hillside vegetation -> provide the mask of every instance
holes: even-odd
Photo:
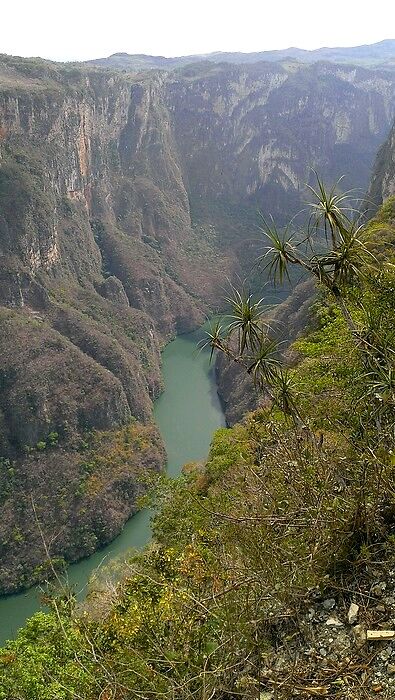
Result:
[[[81,606],[66,592],[52,599],[50,613],[38,613],[0,653],[0,699],[28,700],[165,698],[169,700],[316,697],[348,698],[393,697],[387,654],[384,674],[378,670],[383,647],[363,638],[366,627],[390,629],[394,598],[382,598],[386,585],[390,590],[395,557],[394,423],[395,275],[393,248],[395,241],[395,199],[389,200],[362,233],[375,262],[361,262],[358,276],[342,284],[343,311],[326,284],[321,284],[308,333],[293,345],[294,365],[289,369],[298,416],[276,397],[232,428],[216,431],[206,465],[188,464],[177,481],[161,477],[149,499],[156,508],[153,543],[142,553],[132,555],[116,587],[104,578]],[[360,624],[352,628],[346,614],[351,601],[360,604]],[[336,619],[319,624],[321,607],[336,607]],[[337,646],[336,623],[344,627],[342,646]]]

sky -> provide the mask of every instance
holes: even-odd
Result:
[[[98,0],[3,0],[0,15],[0,53],[24,56],[36,56],[61,61],[84,60],[106,56],[119,52],[174,56],[221,51],[258,51],[285,48],[292,46],[309,49],[325,46],[352,46],[395,38],[395,0],[376,0],[364,9],[361,0],[332,0],[321,2],[309,0],[174,0]]]

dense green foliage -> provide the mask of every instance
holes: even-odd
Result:
[[[275,628],[295,616],[312,588],[323,591],[331,585],[344,586],[375,552],[388,561],[394,556],[393,528],[395,520],[394,460],[392,451],[395,414],[393,371],[393,329],[395,321],[395,272],[391,262],[383,262],[381,267],[361,267],[363,274],[344,283],[342,295],[347,307],[347,316],[326,284],[314,309],[312,329],[293,346],[299,360],[287,371],[292,380],[292,396],[304,425],[275,400],[245,418],[243,423],[215,433],[207,465],[187,465],[181,478],[174,481],[162,477],[149,502],[156,507],[153,544],[144,552],[131,557],[117,587],[102,584],[81,607],[68,595],[53,600],[51,613],[35,615],[17,637],[0,652],[0,698],[24,700],[164,698],[173,699],[258,697],[269,687],[260,668],[275,647]],[[387,255],[395,240],[393,200],[365,230],[369,248],[379,254],[381,236],[386,235]],[[330,697],[342,697],[334,674]]]

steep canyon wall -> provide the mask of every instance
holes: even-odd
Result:
[[[157,71],[135,74],[4,57],[0,58],[0,462],[1,466],[0,591],[12,591],[42,577],[45,556],[38,521],[54,558],[75,559],[90,552],[113,537],[135,508],[136,497],[145,487],[139,480],[144,469],[159,469],[164,461],[163,447],[152,421],[152,401],[162,388],[159,349],[173,334],[190,330],[202,321],[205,310],[220,307],[226,279],[247,275],[257,250],[256,209],[284,221],[302,208],[312,166],[331,180],[345,173],[348,185],[366,188],[375,153],[387,135],[395,113],[395,73],[340,66],[261,63],[245,66],[200,64],[169,73]]]

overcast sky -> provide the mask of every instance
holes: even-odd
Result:
[[[171,56],[218,51],[256,51],[295,46],[308,49],[324,46],[352,46],[395,37],[395,0],[376,0],[369,2],[367,11],[360,0],[331,0],[327,1],[295,0],[184,0],[109,0],[105,2],[86,0],[0,0],[0,53],[27,56],[39,56],[55,60],[81,60],[107,56],[115,52],[142,53]]]

